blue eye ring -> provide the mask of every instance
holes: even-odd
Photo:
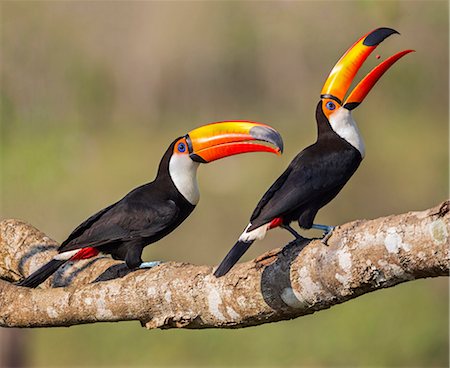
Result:
[[[326,104],[326,108],[329,110],[334,110],[336,107],[335,103],[331,101],[328,101]]]
[[[178,151],[183,153],[184,152],[186,151],[186,145],[184,143],[180,142],[178,145]]]

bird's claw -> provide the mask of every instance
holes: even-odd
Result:
[[[328,231],[325,231],[321,240],[321,241],[324,245],[328,245],[328,243],[327,243],[333,232],[335,228],[334,226],[329,226],[330,229],[326,230]]]
[[[147,269],[155,267],[163,263],[161,262],[163,261],[152,261],[150,262],[143,262],[139,267],[139,269]]]
[[[320,230],[324,232],[321,241],[324,245],[328,245],[327,243],[333,232],[335,228],[335,226],[331,226],[318,224],[313,224],[312,227],[314,229]]]

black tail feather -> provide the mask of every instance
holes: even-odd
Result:
[[[239,260],[246,251],[252,245],[253,241],[246,242],[242,241],[238,241],[229,252],[220,264],[214,273],[215,277],[220,277],[224,275],[229,272],[229,271]]]
[[[57,260],[53,259],[41,267],[26,278],[19,282],[17,285],[26,287],[35,288],[43,282],[53,274],[62,265],[68,261],[66,260]]]

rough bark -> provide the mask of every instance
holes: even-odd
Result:
[[[15,327],[67,326],[86,323],[129,320],[138,320],[148,328],[238,328],[294,318],[327,308],[369,292],[419,278],[447,276],[449,272],[449,200],[434,208],[371,220],[358,220],[341,226],[334,231],[326,246],[318,239],[288,244],[285,248],[273,250],[251,261],[237,265],[224,277],[217,279],[212,275],[213,267],[170,262],[149,270],[127,271],[124,265],[107,257],[102,257],[67,265],[38,289],[21,288],[11,283],[30,273],[55,254],[57,244],[32,226],[17,220],[6,220],[0,223],[0,303],[0,326]]]

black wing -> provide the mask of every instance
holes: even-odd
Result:
[[[62,243],[60,248],[69,243],[80,236],[87,230],[102,216],[106,213],[118,203],[115,203],[103,209],[91,216],[86,220],[76,227],[64,242]]]
[[[58,251],[61,252],[88,247],[96,247],[113,243],[126,241],[139,238],[149,238],[156,234],[170,225],[177,217],[179,210],[175,203],[171,200],[161,201],[163,200],[153,201],[151,204],[132,200],[126,197],[124,199],[92,216],[77,228],[61,246]]]
[[[251,222],[257,218],[260,214],[262,210],[272,198],[275,194],[284,184],[288,178],[292,170],[290,165],[283,173],[272,185],[266,192],[261,199],[257,205],[251,216],[250,221]]]
[[[274,183],[274,187],[280,179],[277,188],[270,188],[268,192],[264,195],[257,207],[258,211],[255,210],[256,216],[251,219],[252,225],[249,230],[256,228],[286,214],[294,211],[307,203],[318,199],[326,193],[337,191],[346,183],[359,165],[360,159],[355,158],[354,152],[350,150],[342,152],[329,151],[326,155],[322,151],[319,155],[314,152],[303,151],[292,161],[289,167],[283,175]]]

